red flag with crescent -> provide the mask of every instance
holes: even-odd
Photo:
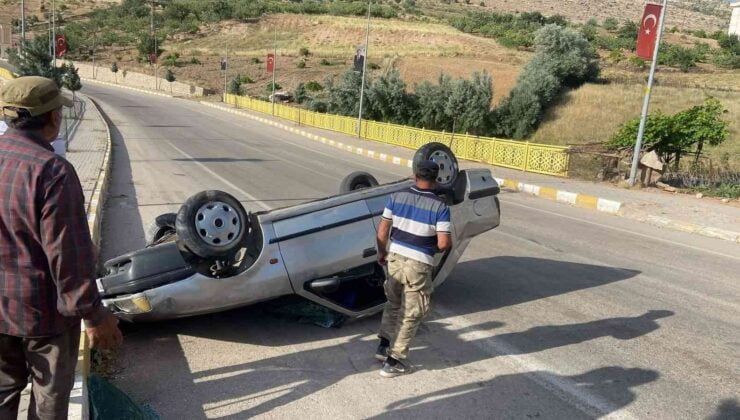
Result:
[[[659,31],[662,6],[658,4],[648,3],[645,8],[640,29],[638,35],[636,52],[638,57],[648,60],[652,60],[657,41],[658,31]]]
[[[56,48],[55,46],[56,57],[59,58],[63,57],[66,53],[67,49],[67,44],[65,36],[61,34],[57,34],[55,38]]]
[[[272,73],[274,70],[274,62],[275,64],[274,55],[271,53],[267,55],[266,65],[267,71],[268,73]]]

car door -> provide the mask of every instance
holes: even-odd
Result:
[[[310,290],[310,282],[370,264],[374,262],[377,254],[375,240],[376,232],[371,213],[364,198],[332,207],[277,221],[273,223],[278,244],[294,291],[298,294],[326,306],[344,313],[352,312]]]

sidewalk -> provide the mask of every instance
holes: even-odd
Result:
[[[92,224],[99,220],[99,209],[103,208],[96,202],[101,195],[103,187],[101,183],[101,174],[105,174],[108,163],[109,143],[107,128],[105,123],[97,112],[95,106],[90,99],[80,94],[79,99],[84,101],[84,113],[80,122],[68,144],[66,159],[74,165],[83,187],[85,198],[85,207],[88,212],[88,220]],[[75,380],[75,386],[72,392],[68,420],[78,420],[87,418],[87,404],[86,400],[87,396],[83,389],[83,372],[88,361],[89,351],[82,348],[87,344],[84,339],[81,344],[80,360],[78,362],[78,370],[83,369],[77,376]],[[26,419],[30,385],[24,392],[20,407],[18,419]],[[97,244],[99,240],[97,233],[92,229],[93,239]]]
[[[655,189],[633,190],[623,188],[607,183],[600,183],[543,175],[463,160],[460,167],[489,167],[495,177],[557,190],[561,193],[569,192],[596,197],[621,203],[616,215],[668,228],[695,233],[731,241],[740,242],[740,201],[736,200],[726,204],[711,198],[698,199],[691,195],[666,193]],[[232,107],[222,103],[205,103],[210,106],[235,110],[249,118],[265,120],[279,126],[285,126],[291,131],[316,140],[321,137],[333,142],[333,146],[344,149],[352,153],[366,154],[370,150],[387,156],[389,162],[396,157],[400,158],[400,165],[413,157],[414,151],[410,149],[362,139],[326,130],[303,126],[265,114]],[[518,188],[526,190],[531,192],[531,188]],[[510,187],[508,181],[504,187]]]

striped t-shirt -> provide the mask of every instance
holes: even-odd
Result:
[[[392,221],[391,242],[389,251],[430,265],[434,265],[434,256],[437,250],[437,233],[451,233],[450,213],[449,209],[443,200],[431,191],[412,187],[407,190],[392,194],[388,200],[382,216],[386,220]]]

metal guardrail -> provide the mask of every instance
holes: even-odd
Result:
[[[0,78],[8,80],[15,78],[15,77],[11,71],[3,67],[0,67]]]
[[[448,145],[459,158],[526,171],[564,177],[568,175],[569,155],[567,147],[537,144],[526,142],[474,136],[466,134],[455,134],[374,121],[363,120],[361,138],[418,150],[422,145],[432,142],[440,142]],[[338,132],[350,135],[357,135],[357,118],[315,112],[279,104],[274,104],[274,115],[272,103],[248,97],[228,94],[224,98],[226,103],[237,107],[272,115],[304,125]]]

